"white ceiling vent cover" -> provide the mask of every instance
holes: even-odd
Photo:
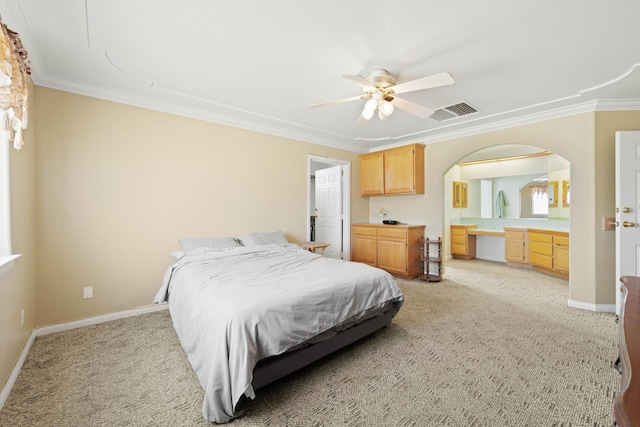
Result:
[[[478,112],[478,110],[472,106],[465,102],[462,102],[436,110],[434,114],[431,117],[441,122],[468,115],[474,114]]]

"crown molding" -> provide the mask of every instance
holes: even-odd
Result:
[[[314,132],[327,134],[323,130],[311,128],[307,131],[287,129],[283,126],[269,125],[250,120],[212,112],[201,108],[189,107],[178,103],[159,100],[151,97],[135,96],[130,93],[93,86],[71,81],[32,75],[31,78],[35,85],[124,104],[233,127],[319,145],[361,153],[376,151],[413,143],[427,144],[475,135],[589,112],[606,111],[640,110],[640,99],[622,99],[594,100],[517,116],[497,121],[497,117],[518,113],[530,107],[489,116],[479,117],[463,122],[446,126],[443,128],[461,128],[447,131],[440,128],[392,138],[390,144],[370,149],[359,146],[360,138],[354,138],[333,134],[326,136],[315,135]],[[476,125],[471,123],[481,121],[486,122]],[[298,127],[299,125],[288,123]]]
[[[364,146],[361,150],[356,150],[349,142],[342,142],[348,137],[337,135],[333,138],[317,136],[303,131],[296,131],[277,126],[261,124],[253,121],[216,113],[199,108],[189,107],[178,103],[160,100],[150,97],[132,95],[131,93],[94,86],[72,81],[53,78],[44,78],[32,74],[31,79],[35,85],[48,88],[109,101],[204,121],[281,137],[304,142],[321,145],[353,152],[368,152]],[[310,132],[327,132],[317,129],[310,129]]]
[[[417,136],[411,139],[406,139],[401,142],[378,147],[369,151],[377,151],[396,147],[413,143],[421,143],[426,144],[440,142],[485,133],[506,129],[569,116],[591,112],[632,111],[636,111],[640,110],[640,99],[624,99],[614,100],[595,100],[547,110],[506,119],[467,127],[461,129],[444,132],[429,136]],[[476,119],[485,121],[488,117]]]

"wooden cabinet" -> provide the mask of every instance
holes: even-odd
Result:
[[[561,232],[542,230],[528,229],[529,245],[529,261],[532,265],[534,269],[550,274],[567,279],[569,278],[569,235],[565,232]]]
[[[527,229],[513,228],[508,228],[504,227],[505,235],[505,258],[507,265],[511,266],[526,267],[529,262],[528,235]]]
[[[553,266],[553,236],[544,233],[536,232],[531,232],[529,235],[529,259],[531,264],[544,268],[551,269]]]
[[[413,279],[419,275],[419,252],[418,240],[424,236],[425,225],[394,225],[372,224],[353,224],[352,229],[352,261],[365,263],[383,269],[396,276],[407,279]]]
[[[452,204],[453,208],[467,208],[468,204],[468,183],[465,182],[453,181]]]
[[[476,236],[468,233],[468,230],[478,227],[474,224],[467,225],[451,225],[451,253],[454,258],[467,259],[467,260],[476,258]]]
[[[373,266],[377,266],[377,229],[372,227],[352,226],[352,255],[351,260],[357,262],[365,263]]]
[[[640,277],[632,276],[624,276],[620,278],[622,285],[620,290],[623,294],[621,300],[621,304],[618,329],[619,357],[615,365],[621,372],[620,387],[614,399],[613,410],[615,418],[615,425],[622,427],[640,426],[640,321]]]
[[[563,236],[553,235],[553,242],[554,246],[553,251],[553,267],[554,269],[563,273],[569,274],[569,267],[570,263],[569,258],[569,236]]]
[[[360,155],[360,196],[368,196],[388,194],[424,194],[424,144],[412,144],[406,146]]]
[[[367,196],[380,195],[384,194],[384,157],[383,152],[376,152],[374,153],[364,154],[359,156],[360,162],[360,192],[361,196]]]

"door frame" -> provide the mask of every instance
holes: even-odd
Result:
[[[342,259],[349,261],[351,252],[350,247],[351,242],[350,233],[350,199],[351,195],[350,172],[351,162],[346,160],[331,158],[314,155],[307,155],[307,194],[306,239],[310,241],[311,211],[311,197],[316,197],[311,191],[311,185],[312,163],[322,163],[333,166],[340,166],[342,173],[342,239],[343,243],[342,254]]]

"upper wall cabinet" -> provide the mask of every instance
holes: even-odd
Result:
[[[468,182],[463,182],[453,181],[453,185],[452,196],[453,202],[452,204],[453,208],[468,208]]]
[[[424,194],[424,152],[425,146],[420,144],[412,144],[406,146],[360,155],[360,196],[367,196],[391,194]]]

